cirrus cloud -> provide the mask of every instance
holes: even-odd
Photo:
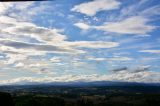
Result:
[[[160,50],[142,50],[139,52],[151,53],[160,54]]]
[[[72,11],[79,12],[85,14],[89,16],[94,16],[97,12],[105,10],[113,10],[119,8],[119,7],[121,3],[116,0],[95,0],[93,1],[92,1],[84,3],[74,6],[71,10]]]
[[[82,23],[75,23],[74,25],[84,30],[86,30],[90,28],[93,29],[101,30],[107,32],[122,34],[146,34],[153,31],[155,28],[156,30],[156,26],[149,25],[147,24],[150,20],[144,17],[138,16],[132,16],[134,17],[130,17],[120,21],[114,22],[107,22],[103,25],[97,26],[92,26]]]

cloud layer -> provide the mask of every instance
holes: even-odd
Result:
[[[47,76],[42,78],[30,77],[23,77],[12,79],[13,80],[0,81],[1,84],[29,84],[42,83],[46,83],[63,82],[84,82],[101,81],[108,81],[129,82],[135,82],[152,83],[159,83],[160,81],[160,73],[156,72],[148,71],[147,73],[146,71],[142,72],[137,72],[131,73],[133,72],[128,72],[127,70],[123,70],[112,74],[106,75],[99,75],[95,74],[89,75],[65,75],[57,77],[47,77]]]
[[[159,0],[152,1],[146,0],[98,0],[76,1],[68,3],[63,0],[59,2],[56,0],[54,1],[15,2],[0,3],[0,77],[0,83],[3,84],[43,83],[51,82],[88,81],[115,81],[138,82],[143,82],[160,83],[159,67],[160,69],[159,58],[160,49],[159,42],[159,12],[160,8],[159,4]]]

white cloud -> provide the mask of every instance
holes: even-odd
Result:
[[[155,83],[159,83],[160,81],[160,73],[158,72],[150,71],[146,71],[134,73],[126,71],[122,71],[109,75],[105,75],[100,78],[102,80],[118,81],[122,81],[133,82],[140,82]]]
[[[36,54],[43,54],[43,52],[54,53],[64,53],[62,54],[66,53],[73,54],[86,53],[82,50],[74,49],[70,47],[67,46],[66,48],[64,45],[55,45],[41,44],[37,44],[31,43],[21,42],[17,41],[9,40],[0,39],[1,43],[0,41],[0,45],[4,46],[3,47],[2,49],[8,49],[12,52],[13,51],[17,51],[18,53],[20,52],[25,53],[25,52],[29,53],[27,52],[31,53]],[[41,53],[37,53],[36,52],[38,51]],[[29,50],[31,51],[26,51]],[[33,52],[33,51],[36,51],[34,52],[36,53]],[[4,51],[6,50],[2,50]]]
[[[73,47],[78,48],[94,48],[92,49],[101,48],[110,48],[119,46],[119,43],[115,42],[111,42],[99,41],[76,41],[74,42],[68,42],[64,43],[64,45]]]
[[[3,59],[4,57],[5,56],[1,56],[0,54],[0,59]]]
[[[127,57],[122,57],[118,56],[120,57],[116,57],[106,58],[101,58],[91,57],[85,58],[89,60],[102,61],[129,61],[134,59]]]
[[[160,15],[159,10],[160,12],[160,6],[158,5],[151,7],[146,9],[139,13],[144,16],[149,16]]]
[[[62,60],[58,57],[54,57],[50,59],[51,62],[56,63],[60,63],[61,61]]]
[[[0,14],[2,14],[6,12],[9,8],[13,6],[13,3],[8,3],[10,2],[6,3],[2,3],[1,1],[0,6]]]
[[[27,8],[31,6],[35,3],[32,1],[28,2],[17,2],[13,3],[16,5],[14,5],[14,9],[21,10],[25,11],[23,10],[27,9],[29,9]]]
[[[12,64],[19,61],[24,60],[28,57],[27,56],[22,54],[7,54],[6,59],[7,57],[7,61],[3,62],[6,64]]]
[[[90,26],[86,24],[82,23],[75,23],[74,25],[80,28],[80,29],[87,30],[91,27]]]
[[[46,66],[46,64],[38,63],[33,63],[35,64],[30,64],[27,66],[32,68],[35,67],[39,67]]]
[[[153,26],[147,24],[150,20],[146,18],[139,16],[132,16],[134,17],[130,17],[120,21],[114,22],[107,22],[106,24],[99,26],[90,26],[83,23],[78,23],[78,26],[76,23],[75,25],[80,28],[83,29],[91,28],[104,31],[106,32],[110,32],[122,34],[142,34],[144,35],[152,31],[157,27]],[[82,26],[87,26],[87,28],[85,27]]]
[[[159,10],[160,10],[160,6],[158,4],[154,4],[156,5],[150,7],[149,5],[146,9],[146,4],[149,4],[153,1],[147,0],[140,0],[135,3],[131,4],[127,6],[124,6],[120,11],[120,16],[121,18],[127,16],[132,16],[139,15],[140,16],[151,17],[155,15],[160,15]]]
[[[15,67],[24,67],[24,63],[20,63],[22,62],[15,64],[14,68]]]
[[[0,16],[0,24],[5,25],[4,29],[5,28],[6,28],[10,26],[15,25],[17,23],[18,24],[16,20],[16,19],[6,16],[2,16],[4,15]],[[1,30],[2,32],[2,29]]]
[[[50,43],[54,42],[54,43],[62,41],[66,39],[65,35],[59,34],[60,30],[54,29],[49,29],[44,27],[40,27],[32,23],[28,22],[20,22],[13,18],[5,16],[0,16],[0,21],[1,19],[0,23],[6,26],[4,28],[0,30],[2,32],[0,33],[15,35],[19,37],[23,36],[30,37],[42,42]]]
[[[16,18],[17,20],[24,21],[30,21],[34,18],[33,17],[40,13],[43,14],[45,11],[46,9],[47,11],[50,10],[49,7],[49,5],[45,5],[49,2],[40,2],[38,3],[34,1],[29,1],[25,2],[4,2],[3,5],[5,5],[6,8],[6,4],[8,8],[3,11],[3,13],[8,15],[9,16]],[[10,4],[9,8],[8,5],[8,4]]]
[[[105,31],[118,33],[123,34],[145,34],[152,31],[154,28],[155,30],[155,26],[147,25],[147,23],[149,20],[143,17],[135,16],[133,17],[131,17],[126,19],[119,22],[110,22],[105,24],[107,25],[98,26],[94,28]]]
[[[99,58],[91,57],[87,57],[89,58],[85,58],[89,60],[100,61],[106,61],[108,59],[104,58]]]
[[[142,50],[139,52],[151,53],[160,54],[160,50]]]
[[[66,35],[59,34],[61,30],[56,29],[52,29],[41,27],[29,22],[20,22],[13,18],[5,16],[1,16],[0,19],[4,20],[0,22],[7,25],[2,29],[0,29],[1,34],[0,37],[3,37],[0,39],[1,41],[1,45],[12,48],[13,51],[13,49],[16,51],[21,51],[27,49],[32,51],[36,50],[49,52],[66,53],[72,53],[70,54],[77,53],[85,53],[85,51],[79,49],[84,48],[90,48],[94,49],[99,48],[110,48],[119,46],[119,44],[115,42],[94,41],[72,41],[66,41],[67,38]],[[30,43],[31,38],[36,40],[40,42],[38,43]],[[13,37],[9,37],[9,35],[11,36],[15,36]],[[20,39],[23,38],[24,36],[24,39]],[[22,40],[26,39],[25,40],[25,41]],[[21,40],[21,42],[18,41]]]
[[[11,27],[3,30],[3,31],[11,34],[15,34],[21,36],[19,35],[23,35],[28,36],[29,35],[34,38],[42,42],[50,43],[54,42],[54,43],[62,41],[65,39],[66,39],[65,36],[58,33],[58,30],[54,29],[50,29],[42,27],[34,26],[24,26],[24,24],[22,23],[23,26],[20,26],[16,25],[16,27]]]
[[[0,14],[8,14],[6,15],[11,16],[17,18],[19,20],[30,20],[30,18],[38,13],[38,11],[39,11],[43,12],[44,8],[42,10],[42,6],[41,5],[35,6],[34,7],[33,9],[33,5],[35,5],[35,3],[36,2],[29,1],[27,2],[6,2],[0,3]],[[30,11],[31,10],[33,11]]]
[[[129,61],[134,59],[127,57],[112,57],[114,58],[110,58],[107,60],[116,61]]]
[[[85,14],[89,16],[93,16],[96,15],[97,12],[105,10],[111,10],[118,9],[121,3],[116,0],[93,0],[95,1],[91,1],[89,2],[83,3],[79,5],[74,6],[71,10],[72,11],[79,12]]]
[[[160,81],[160,74],[159,72],[149,71],[132,72],[126,71],[128,70],[123,70],[118,72],[105,75],[89,74],[91,75],[62,75],[58,77],[49,77],[47,76],[39,78],[35,77],[21,77],[9,80],[2,80],[0,81],[1,85],[8,84],[24,84],[39,83],[43,83],[60,82],[73,82],[73,81],[77,82],[82,81],[86,82],[99,81],[114,81],[131,82],[137,82],[154,83],[159,83]]]

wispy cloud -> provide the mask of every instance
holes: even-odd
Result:
[[[160,50],[142,50],[140,52],[148,53],[152,53],[155,54],[153,53],[158,54],[160,53]]]
[[[9,8],[13,6],[13,3],[0,3],[0,14],[4,14]]]
[[[93,16],[96,15],[97,12],[105,10],[111,10],[118,9],[119,8],[121,3],[116,0],[95,0],[93,1],[92,1],[84,3],[74,6],[71,10],[72,11],[79,12],[83,14],[85,14],[89,16]]]
[[[17,63],[14,67],[18,68],[19,67],[24,67],[24,63]]]
[[[129,61],[134,59],[128,57],[124,57],[118,56],[119,57],[115,57],[105,58],[100,58],[90,57],[86,58],[89,60],[102,61]]]
[[[146,34],[153,31],[155,28],[156,30],[156,26],[149,25],[147,24],[150,20],[140,16],[133,16],[117,22],[107,22],[106,24],[99,26],[92,26],[82,23],[76,23],[75,26],[80,27],[78,28],[84,29],[86,30],[90,28],[93,29],[101,30],[107,32],[117,33],[122,34]]]

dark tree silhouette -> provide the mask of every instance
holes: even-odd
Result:
[[[14,106],[14,105],[11,95],[8,93],[0,92],[0,106]]]

